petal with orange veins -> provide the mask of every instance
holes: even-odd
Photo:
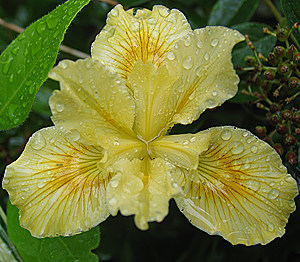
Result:
[[[169,103],[164,99],[168,98],[171,92],[171,88],[178,77],[169,73],[165,66],[157,68],[151,63],[149,61],[145,64],[139,59],[135,64],[128,78],[128,82],[133,89],[136,106],[136,114],[134,122],[133,129],[143,140],[148,141],[156,137],[161,133],[167,133],[166,126],[168,123],[173,110]]]
[[[219,26],[215,27],[210,26],[196,30],[189,33],[175,44],[172,50],[167,54],[167,58],[164,63],[171,73],[172,71],[181,78],[174,84],[170,103],[173,103],[173,114],[170,125],[174,125],[175,123],[188,124],[199,118],[197,117],[208,108],[213,108],[218,106],[235,95],[238,89],[239,78],[234,69],[231,60],[231,54],[233,46],[240,41],[244,40],[244,36],[237,31],[224,27]]]
[[[189,134],[171,135],[165,136],[154,141],[150,145],[150,150],[154,157],[159,157],[172,164],[178,167],[183,168],[189,170],[193,170],[197,169],[199,160],[199,155],[208,149],[210,134],[203,134],[200,133],[196,134]]]
[[[171,49],[176,41],[188,33],[191,29],[185,16],[179,11],[175,9],[170,10],[163,6],[154,6],[152,11],[147,9],[140,9],[136,10],[132,9],[125,11],[121,5],[117,5],[108,15],[107,24],[96,38],[92,46],[92,58],[102,62],[112,71],[119,73],[125,80],[130,73],[134,64],[137,60],[141,60],[145,63],[148,61],[157,66],[161,65],[166,57],[166,53]]]
[[[73,235],[88,230],[103,221],[108,217],[109,213],[106,203],[106,188],[110,178],[109,174],[102,169],[100,161],[103,157],[103,149],[98,146],[87,146],[77,142],[73,142],[69,140],[55,127],[45,128],[33,134],[20,158],[7,167],[3,181],[3,188],[8,191],[11,202],[19,208],[20,221],[20,225],[30,231],[32,235],[39,238],[48,237]]]
[[[148,229],[148,222],[156,221],[161,222],[168,213],[169,200],[175,196],[182,195],[182,188],[172,179],[172,172],[174,171],[174,167],[163,160],[159,158],[152,160],[147,158],[142,160],[135,159],[131,161],[127,160],[121,160],[112,167],[113,173],[112,178],[107,187],[107,199],[109,210],[112,215],[116,215],[119,209],[122,215],[135,215],[135,223],[138,228],[142,230]]]
[[[49,102],[53,116],[52,119],[55,125],[63,130],[70,140],[95,145],[99,145],[106,147],[113,144],[116,139],[123,137],[135,136],[131,130],[133,124],[135,107],[133,99],[123,81],[116,73],[109,72],[105,66],[98,61],[90,58],[74,62],[69,60],[61,61],[58,66],[54,67],[49,73],[49,77],[60,82],[61,91],[55,90],[50,98]]]
[[[296,181],[288,174],[286,169],[282,164],[280,157],[272,147],[247,131],[231,127],[216,127],[199,133],[204,134],[211,133],[208,150],[199,155],[199,162],[198,169],[187,177],[185,184],[185,197],[176,199],[178,206],[193,225],[211,234],[216,234],[220,235],[233,244],[253,245],[258,243],[267,244],[275,238],[283,236],[290,213],[296,209],[294,199],[298,192]]]

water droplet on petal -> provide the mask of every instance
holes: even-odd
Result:
[[[143,24],[138,22],[139,21],[137,21],[133,22],[130,26],[130,30],[134,32],[138,32],[142,30],[143,28]]]
[[[214,96],[214,97],[218,95],[218,92],[216,91],[212,91],[212,96]]]
[[[244,147],[242,143],[240,142],[234,142],[230,144],[231,148],[232,155],[233,154],[240,154],[244,151]]]
[[[174,60],[176,57],[174,53],[174,52],[171,51],[167,53],[167,58],[170,60]]]
[[[219,41],[217,38],[215,38],[211,40],[211,46],[214,47],[218,45]]]
[[[167,8],[163,7],[159,7],[158,12],[159,10],[159,14],[163,17],[167,17],[168,16],[170,12]]]
[[[67,64],[65,61],[62,61],[58,64],[64,69],[66,69],[68,65]]]
[[[201,71],[202,73],[201,66],[199,66],[195,69],[195,73],[197,76],[201,76]]]
[[[256,191],[260,189],[260,183],[258,181],[254,180],[249,180],[245,181],[245,184],[246,186],[254,191]]]
[[[184,41],[184,45],[187,47],[191,45],[192,39],[191,41],[191,36],[190,35],[186,35],[183,40]]]
[[[64,104],[60,102],[59,102],[55,104],[55,108],[57,111],[58,112],[62,112],[64,109]]]
[[[250,148],[250,149],[252,153],[256,154],[258,151],[258,146],[254,145]]]
[[[280,192],[276,189],[273,189],[269,192],[268,197],[269,199],[273,200],[277,198],[279,196]]]
[[[119,15],[119,10],[115,8],[111,10],[109,14],[114,17],[118,17]]]
[[[5,186],[6,185],[10,183],[10,180],[9,179],[4,177],[2,182]]]
[[[204,58],[207,62],[210,58],[210,57],[209,53],[206,52],[204,55]]]
[[[183,61],[183,67],[186,69],[190,69],[193,65],[193,58],[190,56],[188,56],[184,58]]]
[[[271,225],[273,224],[268,223],[267,228],[268,231],[273,232],[274,232],[274,228],[275,230],[274,225]]]
[[[78,141],[80,138],[80,134],[78,130],[74,129],[71,130],[66,132],[66,134],[67,138],[71,140],[72,141]]]
[[[197,44],[196,44],[198,48],[202,48],[203,46],[203,42],[202,41],[198,39]]]
[[[114,188],[118,187],[119,183],[120,182],[116,179],[112,179],[110,182],[110,186],[113,188]]]
[[[154,39],[158,39],[159,35],[159,32],[157,30],[153,30],[151,34],[151,37]]]
[[[226,141],[230,139],[232,135],[232,132],[230,130],[226,130],[221,133],[221,138]]]
[[[108,200],[109,205],[114,206],[116,206],[119,202],[117,198],[115,197],[113,197]]]
[[[209,99],[208,100],[207,99],[205,103],[207,108],[213,108],[217,106],[217,102],[215,100]]]
[[[41,133],[42,132],[39,132],[34,134],[30,141],[31,142],[30,145],[33,149],[38,150],[40,150],[46,146],[46,141],[44,137]]]
[[[196,141],[196,137],[191,137],[190,140],[191,144],[192,143]]]
[[[157,24],[157,19],[153,17],[152,17],[148,19],[147,22],[149,24],[154,25],[152,24]]]

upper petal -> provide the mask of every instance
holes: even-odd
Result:
[[[135,223],[138,228],[142,230],[148,229],[148,222],[155,221],[161,222],[168,213],[169,200],[176,195],[182,194],[182,190],[173,179],[171,173],[174,169],[174,167],[160,158],[151,161],[149,157],[142,160],[135,159],[131,161],[127,160],[121,160],[115,164],[112,168],[114,174],[108,186],[107,193],[108,206],[112,215],[116,215],[119,209],[123,215],[135,215]]]
[[[197,119],[202,112],[209,108],[214,108],[235,95],[237,91],[239,79],[235,72],[231,59],[231,52],[234,45],[245,38],[238,31],[219,26],[217,27],[208,27],[196,30],[188,34],[176,43],[173,49],[167,54],[167,58],[164,63],[171,72],[175,72],[180,78],[174,85],[170,98],[170,102],[173,106],[173,115],[171,119],[171,126],[176,123],[188,124]]]
[[[154,6],[152,11],[145,9],[139,9],[135,12],[133,8],[125,12],[121,5],[117,5],[108,15],[107,24],[97,37],[92,46],[92,57],[101,61],[112,71],[118,72],[123,78],[127,78],[130,73],[135,61],[140,60],[144,62],[149,61],[153,64],[160,66],[164,60],[167,52],[172,48],[175,42],[191,30],[191,29],[184,15],[179,11],[175,9],[171,10],[163,6]]]
[[[78,60],[74,62],[67,60],[62,61],[49,73],[49,77],[60,82],[61,91],[54,91],[50,99],[49,103],[53,114],[52,119],[55,125],[65,130],[71,140],[92,144],[97,144],[106,147],[107,144],[111,144],[121,136],[129,136],[133,135],[132,128],[134,117],[134,102],[125,85],[123,80],[115,73],[109,72],[107,68],[98,61],[89,58],[82,60]]]
[[[230,127],[217,127],[199,133],[211,134],[208,150],[199,155],[199,165],[197,171],[188,176],[184,182],[186,197],[176,199],[178,205],[182,211],[189,219],[193,225],[211,234],[218,234],[222,236],[233,244],[253,245],[258,243],[267,244],[275,238],[284,234],[284,228],[290,213],[295,210],[294,197],[299,193],[296,182],[286,171],[279,156],[273,148],[247,131]]]
[[[87,146],[77,142],[73,142],[67,139],[62,132],[55,127],[49,127],[41,130],[33,134],[20,158],[7,167],[3,181],[3,188],[8,191],[11,202],[19,208],[20,220],[21,226],[29,230],[34,237],[49,237],[62,235],[64,236],[77,234],[82,231],[86,231],[95,226],[106,219],[109,213],[106,203],[106,186],[110,178],[108,173],[101,169],[101,165],[100,161],[103,157],[103,149],[98,146]]]

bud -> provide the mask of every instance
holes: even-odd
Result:
[[[258,137],[262,138],[266,136],[267,130],[265,126],[256,126],[255,130]]]
[[[292,151],[288,151],[286,155],[286,159],[288,163],[293,164],[294,164],[298,161],[297,160],[296,154]]]
[[[292,121],[297,124],[299,124],[300,122],[300,112],[298,111],[296,112],[294,112],[292,117]]]
[[[268,80],[273,80],[275,78],[276,74],[277,73],[273,70],[271,69],[269,69],[265,71],[264,74],[264,78]]]
[[[273,114],[271,115],[269,120],[271,125],[275,126],[279,123],[280,119],[279,115],[277,114]]]
[[[280,60],[274,53],[269,53],[268,58],[267,56],[268,63],[274,66],[277,66],[279,64]]]
[[[261,85],[264,90],[267,91],[271,89],[272,85],[269,81],[270,80],[265,80],[263,81],[262,81]]]
[[[290,146],[294,145],[296,140],[294,136],[289,134],[285,135],[284,139],[284,143],[286,146]]]
[[[279,122],[276,126],[276,132],[281,135],[286,135],[288,131],[287,126],[285,124],[281,124]]]
[[[288,31],[286,29],[282,28],[278,28],[276,31],[276,36],[279,41],[283,42],[287,40],[288,36]]]
[[[284,150],[281,144],[277,143],[273,145],[273,147],[277,152],[278,154],[282,156],[284,152]]]
[[[256,63],[256,59],[255,57],[251,55],[247,55],[244,60],[245,64],[248,66],[254,66]]]
[[[273,52],[276,57],[280,58],[284,56],[285,56],[286,51],[284,47],[280,46],[276,46],[275,48],[274,46]]]
[[[296,77],[292,77],[289,79],[288,86],[290,89],[300,89],[300,80]]]
[[[286,120],[291,120],[292,118],[292,112],[290,110],[286,109],[282,111],[281,112],[281,117]]]
[[[293,59],[293,55],[297,52],[298,52],[297,48],[292,44],[286,51],[286,56],[287,58],[292,60]]]
[[[288,75],[291,71],[290,65],[286,63],[283,63],[279,65],[278,69],[278,73],[282,75]]]
[[[278,103],[275,103],[271,104],[270,108],[270,112],[273,113],[275,113],[281,110],[281,105],[277,104]]]
[[[296,52],[293,56],[293,60],[296,65],[299,65],[300,63],[300,52]]]

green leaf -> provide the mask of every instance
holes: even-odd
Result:
[[[219,25],[228,26],[241,23],[246,22],[250,19],[256,10],[259,4],[259,0],[218,0],[214,5],[208,21],[208,25]]]
[[[32,237],[28,231],[19,226],[18,209],[8,202],[7,207],[7,227],[9,236],[11,240],[15,245],[17,247],[18,251],[25,262],[61,262],[78,261],[93,262],[98,261],[98,257],[90,251],[96,248],[100,242],[100,236],[99,227],[94,228],[89,231],[70,237],[61,237],[40,239]]]
[[[258,53],[262,53],[265,57],[272,51],[276,43],[276,37],[263,33],[263,28],[267,26],[270,30],[270,27],[264,24],[260,23],[245,23],[237,25],[231,27],[237,30],[244,34],[248,34],[250,39],[255,47]],[[245,68],[244,59],[246,55],[253,55],[252,51],[247,45],[245,41],[240,43],[234,48],[233,52],[233,56],[232,60],[235,66],[239,65]]]
[[[31,25],[12,42],[0,56],[0,87],[1,91],[0,102],[0,129],[8,129],[16,126],[22,123],[28,115],[34,100],[37,91],[42,84],[47,78],[48,73],[55,63],[60,44],[68,27],[73,19],[82,8],[89,3],[90,0],[71,0],[59,6],[54,10]]]
[[[294,25],[293,24],[297,22],[299,25],[300,21],[300,1],[298,0],[281,0],[281,3],[284,14],[287,20],[288,24],[290,28]],[[299,44],[300,44],[300,35],[298,30],[294,30],[293,33]]]

